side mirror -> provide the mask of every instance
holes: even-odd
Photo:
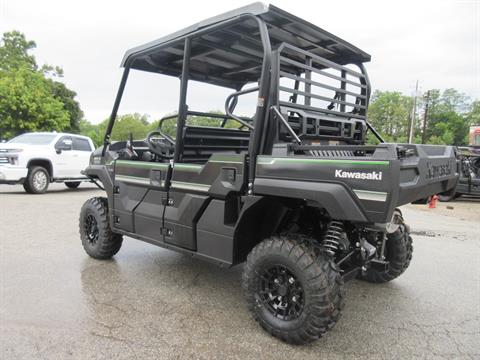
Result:
[[[70,139],[65,139],[56,144],[56,146],[55,146],[57,154],[61,154],[62,151],[67,150],[67,151],[72,149],[72,140]]]

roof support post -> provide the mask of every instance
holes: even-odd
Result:
[[[130,69],[130,64],[126,64],[124,70],[120,84],[117,93],[112,111],[109,120],[104,138],[102,156],[104,156],[106,151],[106,146],[109,144],[112,130],[116,119],[117,114],[123,94],[124,90],[128,77]]]
[[[186,103],[188,81],[189,77],[190,56],[191,50],[191,37],[186,37],[184,45],[184,51],[182,73],[181,77],[180,94],[178,113],[176,136],[175,143],[174,162],[180,162],[183,151],[183,133],[188,111],[188,107]]]
[[[371,84],[365,67],[363,63],[359,63],[361,64],[357,64],[361,71],[364,76],[364,78],[363,82],[365,82],[366,88],[367,89],[362,89],[361,93],[366,96],[366,99],[364,104],[366,108],[367,109],[368,109],[371,92]],[[379,141],[380,143],[384,143],[385,142],[381,136],[372,125],[368,122],[368,118],[366,118],[366,123],[367,127]],[[368,113],[364,110],[360,110],[365,112],[365,116]]]
[[[259,27],[260,36],[262,43],[264,55],[261,76],[259,82],[259,89],[255,116],[254,127],[250,138],[249,149],[250,161],[249,159],[248,188],[249,192],[253,189],[253,180],[255,175],[256,157],[259,154],[260,150],[262,136],[269,109],[268,99],[270,88],[270,73],[272,57],[272,51],[267,27],[264,21],[257,17],[252,15],[251,18],[255,20]]]

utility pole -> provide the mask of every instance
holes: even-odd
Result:
[[[414,134],[414,130],[416,115],[416,108],[418,89],[418,79],[416,82],[416,86],[415,91],[413,105],[411,119],[409,123],[408,136],[408,143],[412,143],[413,141]]]
[[[426,140],[426,131],[428,115],[429,103],[430,94],[430,90],[428,90],[426,94],[425,104],[424,117],[423,121],[422,138],[422,144],[425,144]]]

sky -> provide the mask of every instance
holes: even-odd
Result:
[[[367,68],[373,89],[399,91],[412,96],[418,79],[420,90],[454,88],[474,98],[480,98],[480,0],[405,0],[399,1],[347,0],[339,1],[275,0],[273,4],[322,28],[346,40],[370,54],[372,59]],[[64,71],[63,82],[76,93],[87,120],[96,124],[109,116],[121,76],[120,62],[126,50],[176,31],[204,19],[247,4],[252,1],[205,0],[201,1],[143,1],[112,1],[0,0],[0,32],[19,30],[38,45],[34,53],[39,64],[60,65]],[[119,113],[137,112],[150,115],[152,120],[176,110],[178,105],[179,79],[136,72],[131,74]],[[204,111],[223,108],[224,99],[232,90],[210,88],[206,89],[199,84],[189,86],[188,102],[191,109]]]

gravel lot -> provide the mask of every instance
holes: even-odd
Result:
[[[343,317],[333,331],[312,345],[299,347],[284,344],[266,334],[254,323],[246,309],[240,287],[241,266],[227,270],[134,240],[127,239],[118,255],[111,261],[95,261],[85,254],[79,241],[77,220],[81,205],[88,197],[101,196],[102,192],[85,183],[77,190],[68,190],[61,184],[54,184],[46,195],[26,195],[20,186],[0,186],[0,354],[2,359],[185,359],[343,359],[480,358],[480,202],[463,200],[452,203],[453,211],[442,205],[436,210],[427,210],[425,206],[408,206],[403,209],[405,218],[412,228],[414,239],[414,258],[410,267],[402,277],[387,284],[377,285],[354,281],[347,284],[347,303]]]

